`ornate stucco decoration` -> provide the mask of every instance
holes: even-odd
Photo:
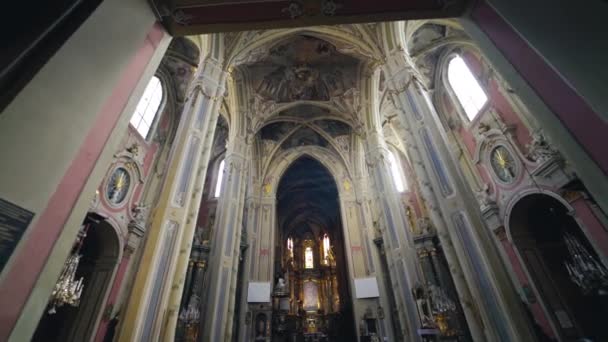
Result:
[[[558,159],[562,159],[560,152],[550,144],[541,132],[536,132],[531,135],[532,141],[526,146],[528,150],[526,155],[529,159],[538,163],[542,163],[551,160]]]
[[[491,231],[495,231],[502,226],[502,222],[500,218],[500,212],[499,207],[494,197],[490,192],[490,189],[486,184],[481,190],[476,192],[475,195],[478,202],[483,219],[487,226]]]
[[[122,164],[129,173],[132,178],[135,179],[140,183],[144,183],[144,167],[143,163],[144,159],[144,152],[142,154],[140,145],[136,141],[123,150],[115,154],[114,156],[118,164]]]
[[[548,141],[541,132],[535,132],[532,136],[532,140],[527,146],[528,151],[526,155],[529,159],[534,161],[537,165],[532,171],[532,176],[544,183],[548,183],[555,187],[560,187],[566,184],[575,178],[575,175],[568,171],[565,167],[565,160],[559,151],[551,144]]]
[[[149,206],[140,204],[136,204],[131,211],[131,216],[132,218],[128,225],[128,233],[127,240],[125,246],[125,250],[132,253],[137,249],[144,235],[146,228],[146,223],[149,216]]]

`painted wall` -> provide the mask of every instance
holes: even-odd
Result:
[[[160,60],[169,41],[159,27],[154,25],[154,17],[145,1],[135,0],[124,1],[108,0],[103,3],[48,62],[0,116],[0,146],[11,146],[0,150],[0,156],[12,163],[5,163],[1,171],[0,196],[37,214],[1,275],[0,294],[4,308],[1,318],[0,339],[26,340],[31,336],[46,305],[52,287],[59,273],[92,197],[104,174],[119,137],[115,132],[123,132],[135,104],[131,95],[138,97]]]

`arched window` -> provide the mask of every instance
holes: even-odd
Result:
[[[323,249],[324,263],[327,265],[329,265],[330,252],[330,240],[328,235],[326,234],[324,234],[323,241]]]
[[[310,269],[314,268],[313,255],[313,251],[311,247],[306,247],[305,250],[305,267],[306,269]]]
[[[289,257],[293,259],[293,240],[290,236],[287,240],[287,247],[289,255]]]
[[[400,163],[398,163],[397,159],[393,153],[389,151],[389,160],[391,171],[396,188],[398,192],[403,192],[407,189],[407,185],[403,176]]]
[[[466,114],[469,120],[473,120],[486,103],[488,99],[487,96],[477,80],[463,59],[459,56],[454,56],[449,62],[447,71],[448,81]]]
[[[218,169],[217,178],[215,189],[214,197],[218,198],[220,196],[222,185],[223,176],[225,163],[225,160],[222,160],[219,165]]]
[[[144,139],[147,139],[151,128],[154,123],[154,121],[159,110],[163,95],[162,85],[159,78],[155,76],[153,76],[146,88],[142,97],[139,102],[133,115],[130,121],[131,124]]]

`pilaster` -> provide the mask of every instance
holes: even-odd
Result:
[[[119,341],[129,341],[141,339],[148,341],[171,341],[174,337],[178,311],[189,259],[189,254],[193,238],[208,161],[220,104],[219,100],[224,92],[225,75],[217,61],[208,58],[200,67],[197,78],[207,80],[206,87],[196,86],[191,89],[185,106],[172,150],[170,164],[148,232],[146,244],[121,326]]]
[[[379,130],[372,130],[366,134],[366,159],[373,176],[377,197],[384,223],[382,232],[385,248],[385,255],[387,262],[398,307],[404,335],[411,341],[419,341],[420,337],[417,332],[420,325],[414,298],[411,290],[415,284],[420,282],[420,272],[418,268],[417,258],[410,227],[409,227],[391,175],[388,155],[389,151]]]
[[[241,253],[240,247],[245,197],[247,182],[248,161],[246,157],[250,152],[250,146],[245,137],[236,134],[231,136],[228,142],[228,149],[225,159],[226,166],[220,199],[216,216],[217,224],[211,244],[211,254],[209,260],[209,281],[205,290],[203,309],[205,313],[201,316],[202,326],[203,341],[224,341],[232,339],[238,270]]]
[[[460,171],[449,150],[449,143],[430,98],[415,80],[403,88],[397,88],[398,83],[392,82],[392,95],[397,106],[401,108],[400,119],[408,135],[403,138],[416,173],[421,183],[421,192],[427,203],[430,217],[436,227],[445,252],[464,311],[474,340],[506,341],[511,340],[529,340],[533,335],[519,304],[519,298],[509,279],[508,274],[502,263],[491,238],[483,224],[479,208],[470,188],[466,184]],[[481,305],[476,306],[473,296],[481,301]],[[397,70],[387,70],[388,74],[398,74]]]

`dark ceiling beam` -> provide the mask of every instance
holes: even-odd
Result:
[[[149,0],[161,23],[172,35],[179,36],[221,32],[284,28],[323,25],[345,24],[403,20],[457,17],[463,14],[468,2],[467,0],[335,0],[302,0],[298,1],[278,0],[261,0],[246,2],[233,0]]]

